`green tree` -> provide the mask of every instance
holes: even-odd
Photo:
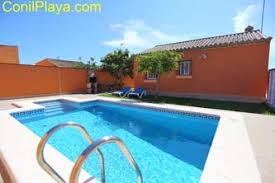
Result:
[[[105,57],[101,59],[101,64],[102,62],[101,68],[105,71],[111,74],[115,79],[115,83],[118,87],[122,87],[123,85],[123,81],[124,77],[128,76],[133,77],[133,61],[132,57],[127,49],[125,50],[119,49],[109,53],[105,56]]]
[[[90,60],[87,61],[87,64],[83,62],[82,63],[82,59],[83,58],[79,57],[79,62],[73,66],[75,67],[73,68],[78,68],[92,70],[96,69],[97,67],[96,63],[93,57],[90,57]]]
[[[149,54],[143,55],[141,55],[137,57],[138,65],[138,72],[149,73],[153,73],[157,75],[156,89],[157,97],[159,94],[160,76],[165,73],[169,72],[176,68],[178,64],[177,63],[181,58],[181,54],[180,54],[176,52],[168,51],[160,51],[158,52],[154,52]]]

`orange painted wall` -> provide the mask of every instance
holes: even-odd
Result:
[[[86,92],[86,87],[87,71],[80,69],[73,69],[50,67],[38,66],[28,65],[4,64],[0,64],[0,82],[1,86],[0,93],[0,98],[11,97],[18,97],[35,96],[42,95],[59,94],[60,88],[62,93],[77,93]],[[61,87],[59,87],[59,80]]]
[[[98,84],[109,84],[114,82],[114,79],[109,73],[99,70],[96,71],[97,80]],[[125,77],[123,83],[124,81],[124,86],[135,87],[134,81],[135,80],[129,77]]]
[[[19,58],[18,51],[18,47],[14,46],[10,46],[0,45],[0,63],[4,63],[19,64]]]
[[[233,47],[215,48],[185,51],[183,52],[184,56],[183,60],[192,60],[192,78],[176,79],[178,71],[176,70],[160,77],[160,91],[164,93],[193,94],[215,96],[234,96],[249,97],[265,99],[268,83],[268,67],[269,47],[269,43],[259,43],[255,44],[244,45]],[[136,86],[142,86],[149,90],[155,90],[155,83],[146,83],[142,74],[137,72],[138,65],[135,61],[134,77]],[[207,54],[208,59],[201,59],[201,54]]]
[[[114,82],[114,78],[108,73],[100,70],[96,70],[97,83],[100,84],[106,84]]]
[[[79,93],[86,92],[86,90],[87,84],[86,86],[87,80],[87,70],[83,69],[74,69],[62,68],[60,69],[61,73],[61,81],[62,91],[66,93]]]
[[[130,77],[128,77],[124,78],[124,79],[123,83],[124,81],[124,86],[133,87],[134,88],[135,87],[135,83],[134,79]]]

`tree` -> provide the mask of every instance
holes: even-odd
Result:
[[[103,70],[109,73],[115,78],[115,82],[118,87],[122,87],[123,85],[123,81],[124,77],[129,76],[132,78],[133,78],[133,66],[132,57],[127,49],[125,50],[119,49],[117,50],[116,50],[111,53],[109,53],[103,58],[101,60],[102,65],[101,66],[102,70]]]
[[[93,57],[90,57],[90,60],[87,61],[87,63],[86,65],[83,61],[82,63],[82,59],[83,58],[79,57],[79,62],[73,66],[75,67],[73,68],[78,68],[92,70],[96,69],[97,67],[96,63]]]
[[[178,52],[166,51],[161,51],[157,52],[154,52],[149,54],[137,56],[138,60],[137,58],[138,64],[138,72],[148,73],[152,73],[156,74],[157,78],[156,87],[156,91],[158,97],[159,94],[160,76],[164,73],[170,72],[171,71],[176,68],[178,64],[177,63],[181,58],[181,54],[177,53]]]

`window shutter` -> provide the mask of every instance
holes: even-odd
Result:
[[[192,63],[193,62],[189,61],[189,75],[192,75]]]
[[[143,77],[145,81],[147,78],[147,73],[143,73]]]
[[[177,76],[178,75],[182,74],[180,72],[181,62],[178,62],[178,68],[176,72]]]

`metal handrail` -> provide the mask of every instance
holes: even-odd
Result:
[[[73,127],[79,129],[80,131],[86,138],[90,144],[93,144],[93,141],[86,129],[82,126],[78,124],[74,123],[63,123],[65,124],[60,124],[54,127],[47,132],[41,139],[38,145],[36,155],[37,160],[40,166],[51,176],[58,182],[66,183],[64,182],[66,182],[50,165],[45,161],[44,154],[44,149],[47,142],[50,137],[57,131],[62,128],[69,127]],[[102,183],[105,183],[105,177],[104,158],[103,153],[99,150],[101,149],[97,149],[97,151],[100,161],[101,175]]]
[[[133,168],[136,172],[138,177],[138,183],[142,183],[142,175],[140,170],[137,164],[131,154],[122,140],[116,137],[110,136],[106,136],[95,141],[86,148],[81,154],[75,164],[73,168],[70,176],[69,183],[78,183],[78,179],[80,172],[81,168],[84,163],[88,158],[88,157],[92,152],[96,150],[102,145],[109,143],[113,143],[117,144],[120,149],[126,157],[129,163]]]

